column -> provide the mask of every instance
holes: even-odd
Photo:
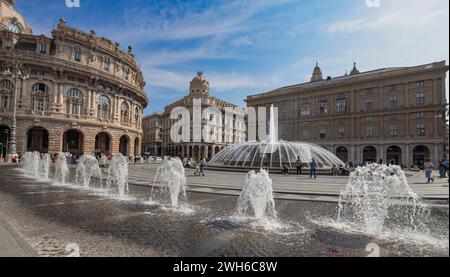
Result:
[[[405,83],[404,85],[405,89],[405,107],[409,107],[409,83]]]
[[[437,97],[437,80],[435,79],[433,79],[433,89],[432,94],[433,104],[436,105],[438,104]]]
[[[91,102],[92,100],[91,90],[89,88],[87,91],[87,107],[88,113],[92,106]]]
[[[404,150],[405,154],[405,158],[403,162],[406,167],[409,167],[412,163],[411,159],[410,148],[409,144],[406,144]]]
[[[435,166],[435,168],[438,168],[440,158],[439,155],[439,144],[434,144],[434,149],[433,162]]]

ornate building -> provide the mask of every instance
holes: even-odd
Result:
[[[155,124],[150,124],[148,128],[144,126],[144,134],[149,134],[149,140],[146,140],[146,150],[155,155],[179,156],[184,157],[191,157],[195,159],[202,158],[209,159],[221,150],[226,146],[225,139],[222,139],[222,142],[211,143],[205,142],[202,138],[202,141],[197,143],[193,141],[194,130],[192,122],[190,124],[191,131],[190,133],[191,137],[190,142],[175,143],[171,141],[170,132],[173,125],[177,120],[170,119],[171,111],[175,108],[180,107],[184,107],[189,110],[191,122],[193,118],[193,99],[201,99],[201,106],[202,110],[208,107],[216,107],[222,112],[222,134],[225,135],[225,108],[238,108],[236,105],[223,101],[214,97],[210,96],[210,88],[209,83],[205,78],[202,72],[198,72],[190,83],[189,94],[181,99],[167,106],[162,114],[155,114],[145,118],[144,122],[155,122]],[[245,125],[242,129],[234,129],[235,125],[236,117],[233,117],[233,142],[240,142],[246,139]],[[202,119],[201,127],[202,131],[206,123]]]
[[[279,137],[286,140],[314,142],[330,150],[344,161],[374,161],[380,159],[387,161],[395,160],[397,164],[406,166],[423,164],[425,158],[430,158],[435,162],[446,157],[448,153],[448,130],[446,126],[446,113],[448,104],[446,99],[445,78],[449,67],[443,61],[430,64],[410,67],[388,68],[359,73],[355,63],[350,75],[324,79],[320,67],[316,65],[310,82],[281,88],[269,92],[247,97],[247,105],[253,107],[269,107],[272,103],[279,108]]]
[[[0,0],[0,65],[1,69],[0,82],[0,143],[3,149],[0,153],[4,154],[10,139],[14,110],[17,115],[17,152],[33,151],[48,152],[57,152],[61,151],[81,154],[85,153],[92,154],[102,152],[115,154],[120,152],[126,155],[140,154],[142,133],[141,122],[143,110],[148,103],[144,90],[145,83],[140,69],[130,46],[126,52],[121,50],[119,45],[106,38],[97,36],[94,30],[88,33],[67,26],[65,20],[61,19],[52,33],[52,38],[41,35],[33,35],[31,29],[19,13],[13,10],[14,0]],[[25,74],[18,79],[10,72],[14,66],[20,66]]]
[[[161,113],[155,113],[144,117],[142,121],[142,125],[144,133],[142,143],[142,154],[149,156],[162,156],[161,129]]]

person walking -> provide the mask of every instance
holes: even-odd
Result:
[[[444,178],[449,172],[449,162],[448,157],[444,162],[445,171]]]
[[[297,174],[298,175],[302,175],[302,162],[300,158],[301,157],[298,157],[296,162]]]
[[[438,167],[439,173],[439,178],[444,178],[445,176],[446,171],[445,169],[444,160],[440,160],[442,161],[439,161],[439,169]]]
[[[314,179],[317,179],[317,164],[314,158],[313,158],[310,163],[310,178],[311,180],[314,175]]]
[[[199,160],[196,159],[195,162],[195,167],[196,169],[194,173],[195,176],[198,176],[200,172],[200,165]]]
[[[289,169],[287,165],[288,164],[284,164],[282,167],[282,175],[288,175],[289,173]]]
[[[427,183],[434,182],[433,174],[434,166],[430,159],[427,159],[424,164],[424,171],[427,179]]]
[[[199,174],[201,174],[204,178],[205,174],[204,172],[205,166],[205,159],[201,159],[200,166],[200,170]]]

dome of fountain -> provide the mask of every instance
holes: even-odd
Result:
[[[212,167],[235,168],[246,168],[250,169],[269,168],[281,168],[285,164],[291,168],[295,168],[297,159],[299,157],[303,165],[308,165],[314,158],[319,168],[330,168],[333,166],[345,165],[340,159],[324,148],[311,143],[301,142],[292,142],[280,140],[273,142],[249,142],[232,145],[224,149],[214,156],[208,165]]]

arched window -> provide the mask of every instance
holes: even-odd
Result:
[[[83,94],[80,90],[73,88],[68,91],[67,95],[68,101],[68,113],[74,115],[81,115],[82,113],[84,95]]]
[[[141,119],[140,114],[140,109],[137,107],[136,106],[135,113],[135,124],[137,128],[140,128],[141,122],[140,117]]]
[[[12,108],[13,103],[13,99],[14,85],[10,80],[5,79],[0,82],[0,108],[3,109],[8,109]]]
[[[109,120],[110,106],[110,100],[107,96],[103,95],[99,97],[98,114],[98,118],[104,120]]]
[[[46,84],[42,83],[37,83],[32,86],[32,109],[35,111],[48,111],[49,109],[49,88]]]
[[[129,111],[129,105],[128,103],[124,101],[121,105],[121,123],[125,124],[129,124],[129,118],[130,120]]]
[[[22,27],[16,22],[13,21],[11,22],[7,25],[7,29],[12,32],[14,33],[21,34],[24,32]]]

